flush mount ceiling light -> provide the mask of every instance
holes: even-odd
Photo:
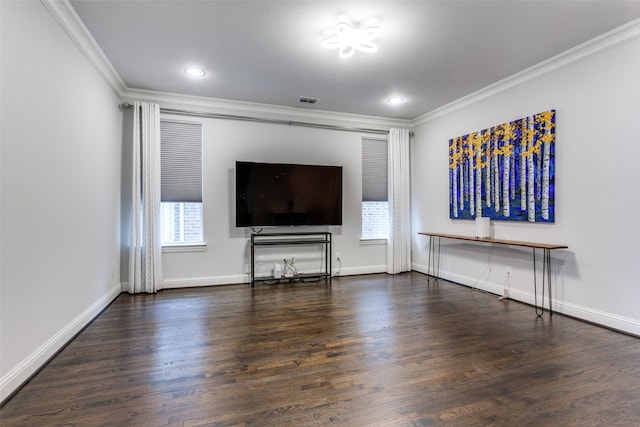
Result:
[[[377,51],[377,45],[372,40],[376,39],[379,33],[380,27],[370,27],[364,28],[358,27],[354,27],[344,22],[340,22],[337,26],[335,36],[330,37],[322,41],[321,46],[327,48],[339,48],[339,58],[347,58],[352,57],[356,50],[363,52],[372,53]]]
[[[202,77],[206,74],[205,73],[202,69],[196,68],[187,68],[183,71],[188,75],[194,77]]]
[[[389,98],[388,97],[387,101],[389,104],[396,105],[404,103],[405,99],[403,97],[399,96],[393,96]]]

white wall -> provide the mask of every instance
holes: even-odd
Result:
[[[71,40],[41,2],[21,2],[1,1],[1,210],[0,401],[12,392],[89,321],[121,291],[119,281],[120,181],[122,115],[117,106],[119,98]]]
[[[638,165],[640,158],[640,83],[640,30],[636,25],[569,54],[438,113],[424,118],[416,128],[412,154],[413,262],[417,270],[427,272],[428,238],[414,233],[425,231],[473,235],[475,230],[472,221],[450,220],[448,212],[448,142],[450,138],[550,109],[556,109],[556,222],[552,224],[535,224],[508,222],[493,222],[494,238],[565,244],[570,249],[552,252],[554,310],[640,335],[640,233],[635,214],[640,208],[640,169]],[[533,303],[532,250],[471,244],[442,240],[441,276],[502,294],[507,266],[512,268],[511,296],[522,301]]]
[[[164,288],[237,283],[246,283],[249,279],[249,228],[235,228],[235,161],[299,163],[343,166],[343,225],[328,227],[282,227],[266,228],[264,232],[329,231],[333,233],[334,272],[340,267],[340,274],[358,274],[384,271],[386,260],[386,244],[364,244],[360,243],[361,217],[361,139],[366,134],[286,125],[206,118],[189,118],[184,116],[163,114],[162,118],[203,123],[204,140],[203,145],[204,159],[203,194],[204,226],[206,249],[197,251],[164,251],[163,256]],[[320,271],[324,268],[320,261],[321,247],[299,247],[261,251],[262,265],[256,265],[256,274],[268,274],[274,263],[287,255],[296,256],[299,271]],[[129,202],[126,196],[123,200],[123,237],[128,233]],[[128,266],[123,265],[123,282],[128,281],[125,272]],[[341,264],[335,262],[336,252],[340,252]]]

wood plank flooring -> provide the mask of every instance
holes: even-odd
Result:
[[[23,388],[0,409],[0,423],[3,427],[60,425],[69,426],[471,426],[640,426],[640,339],[558,315],[536,319],[533,308],[444,281],[428,284],[426,276],[415,272],[392,276],[384,274],[335,278],[332,285],[321,283],[248,287],[244,285],[162,291],[155,295],[122,295]]]

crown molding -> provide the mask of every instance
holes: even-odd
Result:
[[[581,44],[488,86],[418,117],[411,121],[411,127],[418,126],[447,115],[475,103],[510,89],[548,73],[576,62],[584,58],[595,54],[604,50],[609,49],[640,36],[640,19],[636,19]]]
[[[322,110],[311,110],[298,108],[214,98],[128,88],[111,63],[97,43],[68,0],[40,0],[74,43],[102,76],[107,83],[122,100],[132,101],[139,100],[155,102],[166,108],[181,108],[196,109],[201,112],[235,114],[246,114],[261,115],[266,118],[287,119],[303,119],[311,122],[324,123],[348,124],[352,126],[409,127],[410,120],[394,119],[382,117],[333,112]]]
[[[355,124],[368,126],[403,127],[413,128],[454,112],[468,106],[594,54],[640,36],[640,19],[637,19],[528,68],[450,103],[431,111],[412,120],[407,120],[333,112],[322,110],[310,110],[298,108],[188,95],[133,89],[128,88],[73,8],[68,0],[40,0],[45,6],[74,43],[94,66],[117,95],[124,100],[142,100],[160,103],[163,107],[188,108],[197,108],[204,112],[225,113],[263,114],[267,118],[297,118],[311,121]]]
[[[250,102],[191,95],[136,89],[128,89],[122,96],[123,101],[133,102],[138,101],[155,102],[163,108],[171,108],[192,110],[197,112],[226,114],[249,115],[266,119],[291,120],[303,120],[311,123],[326,124],[332,124],[357,127],[381,127],[385,129],[392,127],[408,128],[412,124],[410,120],[384,118],[384,117],[371,116],[334,112],[323,110],[307,109]]]
[[[74,43],[101,75],[118,96],[121,96],[127,89],[125,84],[80,18],[68,0],[40,0]]]

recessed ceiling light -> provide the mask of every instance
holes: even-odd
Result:
[[[396,105],[401,104],[405,102],[405,100],[403,97],[399,96],[394,96],[387,99],[388,104]]]
[[[343,22],[337,24],[335,36],[330,37],[322,41],[321,46],[327,48],[339,48],[339,58],[347,58],[352,57],[356,50],[369,53],[377,51],[377,45],[371,41],[378,37],[380,27],[355,27]]]
[[[196,68],[187,68],[183,71],[188,75],[194,77],[202,77],[206,74],[205,73],[202,69]]]

